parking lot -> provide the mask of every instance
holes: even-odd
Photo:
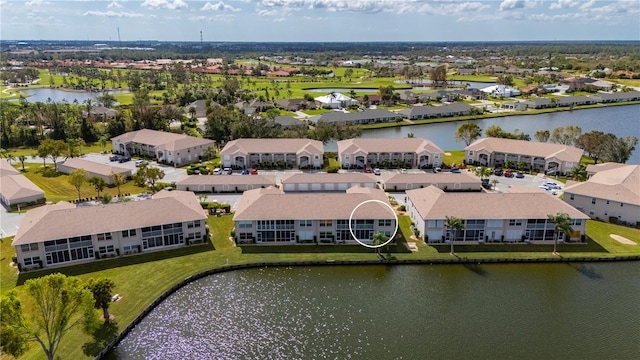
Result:
[[[137,170],[134,159],[130,161],[120,163],[115,161],[110,161],[109,158],[112,154],[103,154],[91,153],[82,156],[82,158],[89,161],[131,169],[134,174]],[[186,170],[160,164],[154,161],[150,161],[148,166],[159,168],[164,171],[165,175],[163,179],[160,180],[163,182],[172,183],[177,181],[187,175]]]
[[[546,181],[552,181],[559,185],[561,189],[555,189],[555,195],[548,191],[550,195],[558,197],[563,193],[564,184],[562,182],[554,180],[553,177],[549,177],[539,174],[534,176],[525,174],[523,178],[516,178],[515,176],[510,178],[502,176],[490,175],[489,184],[493,184],[494,179],[498,181],[495,187],[495,192],[508,193],[510,188],[513,186],[538,188]]]

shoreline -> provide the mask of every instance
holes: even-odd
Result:
[[[388,260],[384,259],[376,260],[332,260],[256,262],[232,265],[224,265],[216,267],[191,275],[168,289],[146,307],[94,358],[98,360],[104,359],[139,323],[145,319],[147,315],[171,295],[185,286],[193,282],[208,276],[239,270],[269,267],[300,267],[323,266],[384,266],[417,265],[433,265],[472,264],[476,265],[487,264],[530,263],[558,263],[636,261],[640,261],[640,255],[632,255],[628,256],[617,256],[607,257],[603,256],[563,257],[528,258],[524,257],[504,258],[462,258],[458,257],[443,259],[420,259]]]
[[[634,101],[630,102],[624,102],[601,104],[597,104],[576,106],[572,108],[566,107],[562,107],[522,111],[513,111],[498,113],[493,113],[478,115],[457,116],[457,117],[438,118],[418,120],[404,120],[401,122],[368,124],[362,125],[363,131],[370,130],[399,127],[453,122],[464,121],[470,121],[513,116],[530,116],[551,113],[592,109],[597,108],[604,108],[618,106],[639,105],[640,101]]]

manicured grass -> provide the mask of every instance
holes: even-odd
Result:
[[[445,150],[444,152],[445,154],[442,162],[450,166],[453,164],[459,165],[464,163],[465,151],[463,150]]]
[[[142,310],[163,292],[181,280],[195,273],[227,264],[239,264],[251,262],[330,260],[368,260],[379,259],[374,250],[347,247],[354,252],[337,252],[340,246],[257,247],[259,246],[238,248],[229,237],[233,224],[231,214],[219,217],[209,216],[207,223],[213,236],[211,243],[164,251],[110,259],[58,269],[29,272],[17,276],[14,268],[7,266],[15,252],[8,238],[1,243],[2,257],[0,261],[2,294],[17,286],[18,290],[27,279],[55,272],[78,276],[83,279],[106,277],[111,279],[117,284],[114,293],[120,294],[123,299],[111,305],[110,311],[115,317],[117,327],[121,329],[134,319]],[[615,233],[640,242],[640,230],[588,220],[586,233],[596,241],[585,244],[568,244],[560,246],[561,257],[628,255],[640,255],[640,245],[624,245],[610,238],[608,234]],[[471,245],[454,247],[459,257],[476,259],[502,257],[506,258],[515,257],[544,258],[551,257],[551,245],[506,244],[502,245]],[[75,329],[63,339],[58,355],[64,358],[83,359],[91,357],[83,353],[82,346],[97,341]],[[421,242],[416,242],[420,251],[413,253],[391,253],[394,259],[449,259],[449,245],[428,246]],[[411,221],[407,215],[399,215],[399,221],[401,234],[408,239],[411,235],[409,228]],[[42,351],[33,345],[31,350],[20,359],[43,359]],[[107,339],[103,338],[98,341],[105,344]]]
[[[42,168],[42,163],[25,163],[25,171],[21,170],[21,164],[14,164],[14,166],[21,171],[21,173],[44,191],[46,199],[51,202],[66,201],[77,199],[78,195],[74,186],[70,184],[68,180],[69,176],[55,171],[52,164],[47,164],[46,168]],[[136,185],[133,181],[129,181],[121,186],[120,190],[122,194],[135,194],[147,191],[147,189]],[[96,197],[96,193],[93,187],[86,182],[81,189],[81,197],[85,198]],[[119,195],[116,187],[106,187],[100,194],[109,194],[113,196]]]
[[[17,158],[19,156],[27,156],[28,160],[32,160],[31,156],[37,154],[37,147],[15,147],[13,148],[9,148],[8,152]],[[100,142],[94,142],[82,146],[81,150],[82,154],[95,153],[101,153],[103,150],[99,143]],[[105,146],[104,151],[109,152],[112,150],[112,143],[108,140]],[[46,162],[51,162],[48,158]]]

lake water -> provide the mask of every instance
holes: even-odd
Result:
[[[499,125],[503,130],[512,132],[516,129],[522,132],[529,134],[532,138],[536,131],[545,129],[551,131],[556,127],[572,125],[580,126],[584,133],[596,130],[613,134],[619,137],[634,136],[640,139],[640,105],[628,105],[603,108],[588,109],[531,115],[524,115],[472,120],[484,130],[492,125]],[[415,137],[420,137],[431,140],[443,150],[463,149],[467,144],[455,141],[454,134],[462,122],[449,122],[445,123],[428,124],[367,130],[363,133],[362,138],[380,138],[407,137],[408,133],[413,133]],[[640,164],[640,146],[638,146],[627,163],[632,164]],[[325,151],[337,151],[337,146],[335,142],[331,142],[325,145]]]
[[[97,101],[96,99],[104,93],[100,92],[86,92],[82,91],[76,92],[65,91],[56,89],[41,88],[43,89],[21,90],[23,93],[31,95],[25,99],[29,102],[46,102],[50,100],[57,103],[64,102],[73,103],[76,99],[81,104],[86,100],[90,99],[93,101]],[[110,94],[115,94],[126,93],[129,91],[109,91]]]
[[[502,264],[470,266],[454,265],[269,268],[236,271],[207,277],[182,288],[159,306],[123,340],[114,353],[121,359],[461,359],[640,359],[640,262],[622,263],[572,264]]]

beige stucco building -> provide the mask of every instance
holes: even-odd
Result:
[[[610,162],[607,166],[603,166],[597,171],[585,182],[568,182],[564,189],[564,194],[563,198],[566,203],[587,214],[592,218],[606,221],[636,225],[640,220],[640,165],[627,165],[617,166]],[[598,168],[591,168],[591,171],[598,170]]]
[[[429,140],[418,138],[356,138],[339,141],[337,142],[338,152],[338,160],[343,168],[363,168],[366,166],[374,167],[399,166],[409,168],[424,168],[437,167],[441,165],[444,153],[439,147]]]
[[[21,269],[65,266],[77,263],[95,261],[100,258],[175,248],[202,241],[206,238],[206,216],[195,195],[190,192],[163,190],[147,200],[125,202],[103,205],[77,207],[69,202],[59,202],[53,205],[46,205],[27,212],[12,242]]]
[[[349,230],[349,218],[353,215],[351,223],[354,235],[364,244],[373,244],[373,237],[378,231],[388,237],[392,236],[397,226],[395,212],[378,201],[389,205],[389,201],[383,190],[355,187],[343,192],[284,193],[277,188],[259,189],[246,191],[240,201],[234,217],[236,242],[240,244],[302,244],[306,243],[331,244],[357,244]],[[362,202],[376,200],[367,204]]]
[[[158,162],[170,164],[180,165],[192,163],[206,158],[206,149],[215,147],[215,141],[186,135],[146,129],[129,132],[118,136],[111,139],[112,143],[113,152],[128,155],[141,155],[155,158]]]
[[[567,213],[572,220],[573,233],[570,239],[565,239],[563,234],[558,240],[579,241],[584,233],[588,216],[563,202],[539,189],[521,188],[512,187],[510,193],[458,192],[445,192],[433,186],[407,191],[407,211],[424,240],[430,243],[448,242],[452,240],[457,243],[512,242],[553,242],[553,224],[546,215],[561,212]],[[464,230],[453,233],[443,225],[447,216],[453,216],[464,220]]]
[[[239,139],[228,142],[220,152],[222,163],[224,167],[229,167],[242,169],[256,167],[286,166],[296,168],[318,168],[322,167],[324,159],[324,147],[322,142],[316,140],[302,139],[261,138],[263,139]]]
[[[37,204],[45,202],[45,192],[23,175],[16,169],[5,159],[0,159],[0,199],[4,205],[12,209],[16,209],[20,206],[25,206]]]
[[[521,162],[526,163],[531,170],[536,170],[550,174],[565,174],[579,164],[584,150],[567,145],[520,140],[487,137],[477,140],[465,148],[465,162],[468,164],[473,164],[498,168],[506,167],[507,161],[511,161],[517,168]]]
[[[365,188],[377,188],[376,175],[364,173],[297,173],[295,174],[287,174],[282,177],[281,182],[283,191],[288,192],[299,192],[318,191],[322,192],[335,191],[345,191],[350,188],[357,186]]]
[[[400,173],[392,174],[386,173],[382,175],[382,185],[384,190],[392,192],[423,188],[433,185],[445,191],[482,191],[481,179],[471,173],[466,171],[459,173],[444,172],[438,173]]]

